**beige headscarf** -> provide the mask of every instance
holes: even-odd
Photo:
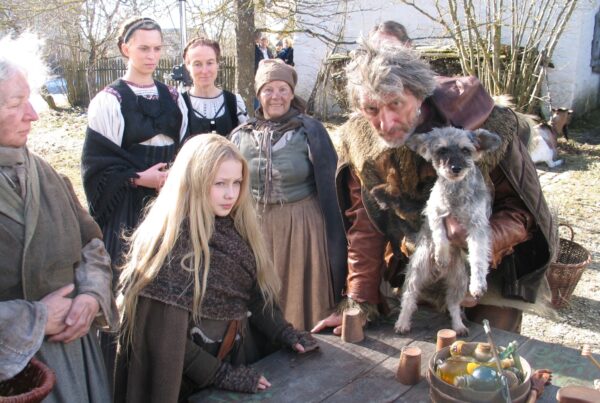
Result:
[[[294,68],[286,64],[280,59],[264,59],[260,61],[255,77],[255,91],[257,96],[263,86],[268,83],[274,81],[285,81],[291,88],[293,92],[298,80],[297,74]]]

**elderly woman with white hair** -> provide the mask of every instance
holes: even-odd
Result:
[[[13,39],[3,38],[0,44],[0,381],[15,377],[34,356],[54,370],[57,384],[44,402],[110,402],[107,378],[95,330],[97,326],[116,325],[117,315],[111,288],[110,258],[105,250],[100,229],[76,198],[71,183],[42,159],[29,151],[26,145],[32,122],[39,119],[29,100],[28,69],[35,65],[43,65],[27,49],[37,54],[26,38]]]
[[[333,308],[335,300],[340,298],[345,280],[346,266],[346,243],[340,210],[337,206],[334,180],[337,158],[328,134],[321,123],[305,114],[304,102],[293,93],[298,79],[295,69],[278,59],[262,60],[255,76],[255,87],[260,106],[256,112],[256,118],[233,132],[231,137],[249,163],[252,193],[259,206],[263,234],[266,238],[271,255],[282,281],[280,303],[286,319],[299,329],[309,329],[319,320],[321,315]]]

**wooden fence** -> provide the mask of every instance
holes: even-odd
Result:
[[[91,70],[92,78],[88,81],[85,74],[88,70],[88,62],[75,62],[68,60],[61,61],[60,64],[66,83],[67,97],[71,105],[76,106],[87,106],[90,100],[89,96],[93,96],[109,84],[124,75],[126,70],[126,63],[120,58],[100,59]],[[221,58],[219,71],[216,84],[223,89],[231,90],[235,90],[235,74],[236,64],[235,57],[231,56],[225,56]],[[159,62],[153,76],[157,80],[172,86],[178,86],[178,82],[172,80],[170,75],[174,66],[181,63],[181,59],[169,59],[163,58]],[[93,88],[88,92],[88,82],[93,83]]]

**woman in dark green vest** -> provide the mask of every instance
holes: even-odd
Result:
[[[340,299],[346,275],[346,243],[341,214],[336,201],[334,179],[337,157],[327,131],[321,123],[305,114],[305,103],[293,93],[297,82],[296,70],[279,59],[261,60],[255,79],[255,90],[261,106],[256,112],[256,118],[241,126],[231,134],[232,141],[237,144],[249,164],[252,195],[257,203],[262,227],[271,255],[282,281],[281,304],[286,319],[299,328],[308,330],[317,323],[321,315],[333,308],[335,300]]]

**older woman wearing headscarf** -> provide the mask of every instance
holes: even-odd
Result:
[[[257,203],[263,231],[274,262],[282,281],[280,300],[284,315],[297,329],[309,329],[319,320],[322,313],[330,310],[341,295],[346,273],[346,242],[341,214],[336,201],[334,180],[337,158],[327,131],[321,123],[305,114],[305,103],[293,93],[298,80],[295,69],[278,59],[262,60],[255,76],[255,89],[260,105],[256,112],[256,118],[234,131],[231,137],[249,163],[252,194]]]

